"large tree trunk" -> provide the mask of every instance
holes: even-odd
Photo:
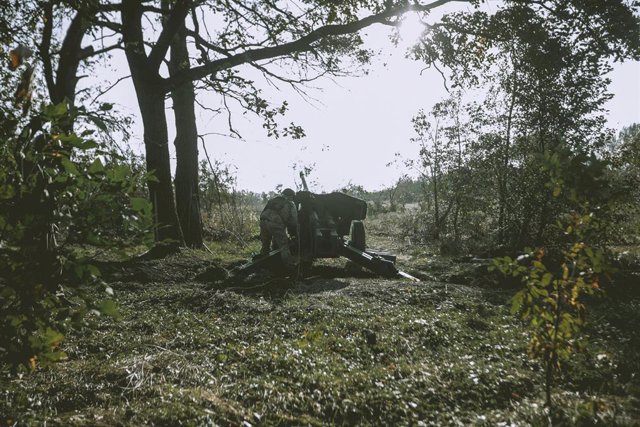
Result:
[[[82,12],[77,12],[70,24],[61,49],[54,90],[50,97],[55,104],[68,100],[70,109],[74,107],[76,94],[76,89],[78,78],[77,74],[81,59],[82,51],[81,43],[88,25],[82,17]]]
[[[175,119],[176,135],[174,143],[176,151],[176,168],[175,185],[177,212],[186,245],[193,247],[199,247],[203,246],[202,224],[199,193],[198,160],[198,151],[197,147],[198,137],[195,113],[194,109],[195,97],[193,83],[189,80],[171,91]],[[183,27],[172,41],[169,71],[172,75],[189,66],[189,60],[186,39],[186,32]]]
[[[141,22],[142,12],[141,3],[134,0],[124,1],[121,9],[122,17],[123,39],[125,47],[125,51],[135,89],[143,123],[147,170],[153,173],[155,178],[148,181],[149,194],[153,209],[156,242],[162,242],[168,240],[178,244],[183,244],[183,239],[176,211],[172,186],[167,126],[165,111],[164,97],[165,93],[158,70],[151,62],[145,52]]]
[[[164,100],[164,95],[160,88],[148,83],[144,78],[140,81],[134,77],[134,84],[136,88],[144,129],[144,139],[147,171],[152,172],[155,178],[148,181],[149,193],[153,208],[156,241],[161,242],[167,240],[171,240],[179,244],[183,244],[183,238],[177,215],[171,179],[170,158]]]

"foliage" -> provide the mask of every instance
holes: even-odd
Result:
[[[510,250],[551,243],[556,238],[554,219],[566,213],[566,203],[553,197],[540,173],[549,158],[555,155],[566,158],[567,150],[575,156],[601,156],[603,147],[609,136],[604,127],[604,104],[609,98],[606,74],[612,68],[608,59],[635,58],[639,57],[637,5],[616,1],[597,3],[551,1],[528,3],[506,1],[491,15],[478,10],[449,14],[431,28],[412,52],[414,57],[435,66],[444,65],[450,68],[452,85],[466,89],[481,88],[486,95],[481,99],[454,99],[443,102],[458,106],[447,110],[438,105],[419,123],[423,128],[430,123],[429,143],[417,161],[433,168],[425,180],[425,188],[429,189],[430,237],[447,236],[450,227],[470,248],[469,232],[450,226],[441,206],[455,206],[461,196],[469,196],[461,205],[462,224],[478,223],[489,237],[488,246]],[[446,122],[453,135],[461,135],[461,162],[453,169],[449,138],[441,130]],[[594,200],[593,209],[600,204]]]
[[[592,218],[588,215],[576,215],[574,223],[567,226],[567,234],[576,236],[576,242],[563,252],[559,272],[545,264],[545,250],[541,248],[535,251],[531,251],[515,260],[508,257],[495,259],[496,265],[503,273],[522,278],[525,287],[512,298],[512,314],[520,313],[523,319],[529,322],[532,332],[528,350],[530,357],[541,360],[546,374],[546,404],[551,405],[551,389],[555,372],[561,368],[561,363],[569,360],[574,349],[583,347],[580,334],[585,318],[586,307],[584,301],[584,296],[592,294],[599,286],[600,275],[604,272],[604,252],[600,249],[594,249],[580,240],[580,228],[589,223]],[[530,265],[523,265],[519,261],[529,261]]]
[[[477,205],[473,199],[473,193],[469,191],[474,184],[470,178],[471,154],[468,131],[464,128],[463,122],[468,114],[462,103],[462,92],[456,92],[450,97],[436,104],[428,115],[422,110],[412,119],[414,130],[417,136],[411,140],[419,145],[419,156],[417,161],[409,159],[405,161],[406,165],[417,170],[421,177],[423,193],[422,202],[422,209],[425,215],[424,219],[429,225],[425,227],[426,237],[445,242],[448,240],[449,252],[458,252],[462,246],[463,235],[470,231],[463,229],[463,224],[469,224],[473,210]]]
[[[62,130],[81,113],[99,122],[99,116],[88,114],[81,109],[69,114],[65,103],[45,107],[24,120],[13,117],[10,109],[0,110],[0,128],[2,144],[0,154],[0,280],[1,333],[0,358],[12,364],[45,365],[65,357],[59,346],[69,325],[78,325],[88,309],[96,309],[110,315],[116,315],[115,306],[109,295],[96,301],[86,298],[85,285],[104,285],[100,278],[100,272],[78,243],[87,244],[104,251],[116,244],[123,244],[125,237],[140,239],[149,225],[149,204],[145,199],[135,196],[141,177],[135,173],[104,143],[92,138],[93,130],[85,129],[78,135]],[[105,287],[108,294],[112,294],[111,288]]]
[[[558,204],[563,202],[570,205],[569,211],[555,207],[556,211],[564,212],[556,226],[563,236],[552,240],[550,245],[535,250],[527,249],[526,254],[514,259],[507,257],[495,259],[493,268],[497,268],[505,274],[520,278],[525,286],[512,297],[512,314],[520,313],[521,317],[529,323],[531,330],[531,338],[528,349],[530,357],[541,360],[545,370],[546,394],[547,406],[552,404],[551,391],[554,377],[561,367],[561,363],[569,360],[573,350],[582,348],[584,343],[580,335],[586,315],[586,297],[599,289],[602,277],[610,271],[603,247],[603,236],[610,225],[606,219],[608,196],[601,197],[607,186],[597,182],[603,175],[604,162],[580,154],[563,158],[555,154],[547,159],[547,169],[550,178],[547,186]],[[592,203],[602,203],[597,205],[592,208]]]
[[[616,226],[610,230],[608,237],[610,241],[623,244],[638,244],[640,240],[640,124],[635,123],[622,129],[617,138],[612,138],[606,148],[607,152],[605,156],[611,163],[612,169],[609,174],[609,178],[612,182],[614,187],[621,193],[611,211],[612,220]]]
[[[219,161],[213,163],[203,160],[200,164],[200,190],[202,207],[204,211],[204,223],[205,233],[213,240],[227,240],[231,239],[245,246],[255,233],[258,222],[257,211],[261,209],[259,196],[250,192],[238,191],[236,187],[236,177],[231,167]]]
[[[535,124],[520,122],[516,128],[514,118],[507,133],[508,123],[509,95],[498,90],[489,93],[481,103],[458,100],[460,107],[445,110],[440,103],[428,114],[421,112],[414,119],[414,126],[418,125],[418,135],[414,140],[421,145],[418,160],[409,159],[405,164],[419,171],[424,191],[420,211],[416,214],[411,228],[413,237],[423,241],[438,240],[443,247],[482,253],[490,249],[502,251],[515,250],[524,246],[552,245],[561,244],[562,235],[555,226],[555,220],[571,213],[576,198],[589,202],[591,207],[608,226],[599,234],[603,241],[624,240],[623,224],[629,223],[630,215],[621,215],[613,204],[630,212],[636,204],[634,167],[621,159],[627,157],[620,149],[615,156],[605,154],[609,134],[594,127],[595,136],[581,144],[562,139],[566,133],[542,138],[535,134]],[[508,138],[505,134],[515,130],[519,133]],[[443,103],[451,105],[455,99]],[[545,142],[550,144],[541,149]]]

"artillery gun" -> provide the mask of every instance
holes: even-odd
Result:
[[[291,253],[299,256],[302,269],[307,270],[315,259],[343,257],[384,277],[404,277],[415,279],[406,273],[398,271],[395,265],[396,256],[385,252],[377,251],[367,248],[363,221],[367,214],[367,204],[364,200],[339,192],[324,194],[316,194],[309,191],[303,174],[301,173],[304,190],[297,193],[295,200],[298,210],[298,238],[290,243]],[[250,262],[239,267],[236,272],[249,272],[260,267],[278,267],[281,249],[277,249],[264,256],[255,258]]]

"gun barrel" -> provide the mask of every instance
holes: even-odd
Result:
[[[306,181],[305,176],[303,171],[299,171],[301,172],[299,173],[302,183],[304,191],[309,191],[308,186]]]

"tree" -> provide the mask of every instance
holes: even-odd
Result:
[[[494,160],[499,213],[498,220],[499,242],[516,246],[541,243],[553,229],[553,215],[557,202],[545,189],[545,182],[538,177],[542,159],[569,146],[577,152],[589,152],[600,149],[605,140],[603,106],[610,97],[606,90],[611,60],[640,57],[638,12],[638,6],[612,0],[598,3],[556,1],[534,2],[509,1],[492,16],[481,12],[451,14],[435,25],[414,52],[416,57],[436,66],[440,64],[451,68],[453,84],[457,86],[493,85],[494,101],[488,98],[490,108],[479,109],[475,116],[488,124],[485,131],[492,134],[493,143],[486,145]]]
[[[104,54],[117,47],[118,43],[94,49],[91,44],[83,46],[83,38],[92,31],[91,17],[98,5],[91,2],[77,4],[63,1],[34,1],[16,2],[12,7],[5,7],[7,12],[0,26],[6,33],[2,34],[3,42],[13,47],[10,53],[12,68],[22,70],[21,81],[8,85],[17,87],[13,99],[13,105],[23,104],[23,117],[28,116],[32,100],[33,86],[37,80],[35,70],[41,65],[46,91],[45,98],[54,105],[66,104],[70,112],[56,122],[65,133],[71,133],[76,120],[90,121],[106,130],[109,123],[108,111],[111,106],[103,106],[101,114],[86,114],[86,110],[75,105],[80,70],[91,68],[90,60]],[[42,220],[37,231],[34,225],[32,232],[33,244],[40,245],[44,248],[51,248],[51,222]],[[40,199],[37,190],[31,203],[33,209],[49,212],[45,217],[53,218],[53,214],[56,208],[53,198]],[[3,81],[11,81],[11,73],[3,72]],[[43,189],[48,184],[40,181],[36,187]],[[9,94],[4,94],[2,101],[10,100]],[[45,175],[35,175],[35,179],[43,180]]]
[[[446,215],[440,216],[440,207],[441,191],[440,184],[443,176],[447,169],[448,158],[441,133],[440,122],[440,118],[436,113],[431,113],[432,121],[422,109],[412,120],[417,137],[411,139],[420,145],[420,149],[419,154],[420,158],[419,165],[419,170],[426,182],[431,188],[431,193],[434,210],[434,219],[433,238],[438,240],[440,236],[442,222]],[[414,164],[410,161],[410,165]]]
[[[173,89],[171,93],[175,118],[176,135],[174,143],[177,152],[176,157],[181,160],[176,163],[175,184],[176,203],[178,218],[185,242],[189,247],[201,247],[203,243],[201,209],[200,207],[198,167],[192,167],[198,163],[198,152],[197,147],[198,135],[195,111],[196,96],[193,82],[189,81]],[[169,75],[174,76],[189,65],[189,56],[187,42],[187,29],[183,26],[177,33],[171,43],[169,69]],[[162,4],[166,10],[170,9],[166,1]]]
[[[127,57],[143,121],[148,168],[155,172],[158,181],[149,185],[155,216],[159,225],[157,239],[182,240],[181,228],[191,230],[187,235],[189,245],[199,240],[199,207],[193,196],[197,191],[197,139],[193,138],[194,128],[188,131],[189,137],[180,136],[176,141],[177,166],[176,183],[179,187],[176,196],[181,214],[176,214],[171,185],[164,98],[165,94],[178,90],[188,92],[183,85],[198,81],[219,93],[224,100],[235,99],[243,109],[254,112],[263,118],[269,136],[291,135],[297,138],[303,134],[301,128],[291,124],[280,131],[276,119],[286,111],[286,103],[273,109],[259,94],[252,80],[241,76],[238,70],[242,65],[250,65],[269,80],[297,86],[326,74],[343,75],[341,56],[350,56],[365,63],[371,55],[359,48],[363,41],[354,33],[375,23],[394,24],[399,16],[413,9],[425,13],[450,1],[444,0],[423,4],[419,3],[366,1],[316,1],[298,5],[300,12],[283,2],[257,2],[246,4],[237,0],[220,3],[180,0],[166,3],[171,9],[158,9],[136,0],[124,0],[121,9],[121,28]],[[200,55],[188,61],[182,56],[179,69],[174,66],[168,77],[161,77],[161,65],[169,48],[177,37],[182,41],[185,31]],[[162,15],[162,28],[153,42],[147,44],[142,20],[146,13]],[[221,23],[220,31],[209,33],[200,22],[206,19]],[[293,77],[282,72],[289,66],[295,71]],[[193,26],[186,26],[185,19],[191,13]],[[174,109],[178,105],[174,94]],[[357,18],[368,11],[368,16]]]
[[[60,0],[29,0],[21,2],[15,2],[10,6],[3,6],[3,19],[0,27],[5,43],[13,48],[20,47],[30,52],[24,60],[34,65],[41,65],[47,98],[51,103],[58,104],[66,101],[71,109],[75,108],[78,81],[83,77],[80,72],[89,72],[95,61],[121,46],[118,41],[105,45],[107,38],[95,33],[96,14],[103,13],[111,8],[96,1],[79,2]],[[94,39],[85,45],[87,35],[93,35]],[[96,42],[101,44],[100,48],[93,47]]]
[[[395,25],[402,14],[412,10],[426,16],[430,10],[444,5],[451,0],[424,2],[357,0],[342,1],[316,0],[293,6],[287,2],[267,1],[242,2],[237,0],[218,2],[202,0],[177,0],[158,3],[150,0],[73,2],[89,12],[78,19],[78,28],[85,28],[84,19],[122,34],[124,46],[142,117],[148,170],[154,172],[156,178],[148,184],[156,222],[156,239],[181,243],[185,234],[189,244],[197,244],[201,233],[197,199],[197,130],[194,122],[178,132],[176,184],[179,188],[174,198],[171,176],[164,99],[173,91],[174,107],[181,117],[189,117],[193,104],[188,86],[210,88],[220,94],[224,108],[228,108],[228,100],[236,100],[241,108],[258,114],[264,121],[264,126],[270,136],[302,136],[303,130],[293,124],[280,129],[277,118],[286,112],[287,105],[273,106],[261,96],[251,77],[244,73],[247,68],[254,69],[270,82],[291,85],[297,88],[323,75],[344,75],[345,56],[366,64],[372,53],[362,50],[357,31],[376,23]],[[457,76],[470,77],[474,69],[481,70],[483,61],[491,63],[490,47],[507,39],[508,33],[519,27],[534,29],[520,24],[533,17],[537,26],[543,21],[566,41],[576,34],[585,40],[584,58],[591,58],[588,53],[593,46],[608,57],[620,58],[629,55],[637,45],[637,23],[629,6],[619,0],[597,3],[548,0],[544,1],[507,1],[505,9],[490,17],[477,12],[450,15],[434,26],[432,34],[433,45],[423,44],[417,55],[433,64],[439,59],[446,65],[460,65]],[[163,67],[172,44],[177,52],[167,77]],[[216,22],[215,31],[209,31],[206,22]],[[78,46],[77,39],[72,37],[69,45]],[[535,47],[539,41],[534,38],[528,46]],[[190,60],[185,58],[185,40]],[[541,57],[554,52],[546,50]],[[480,1],[469,1],[475,6]]]

